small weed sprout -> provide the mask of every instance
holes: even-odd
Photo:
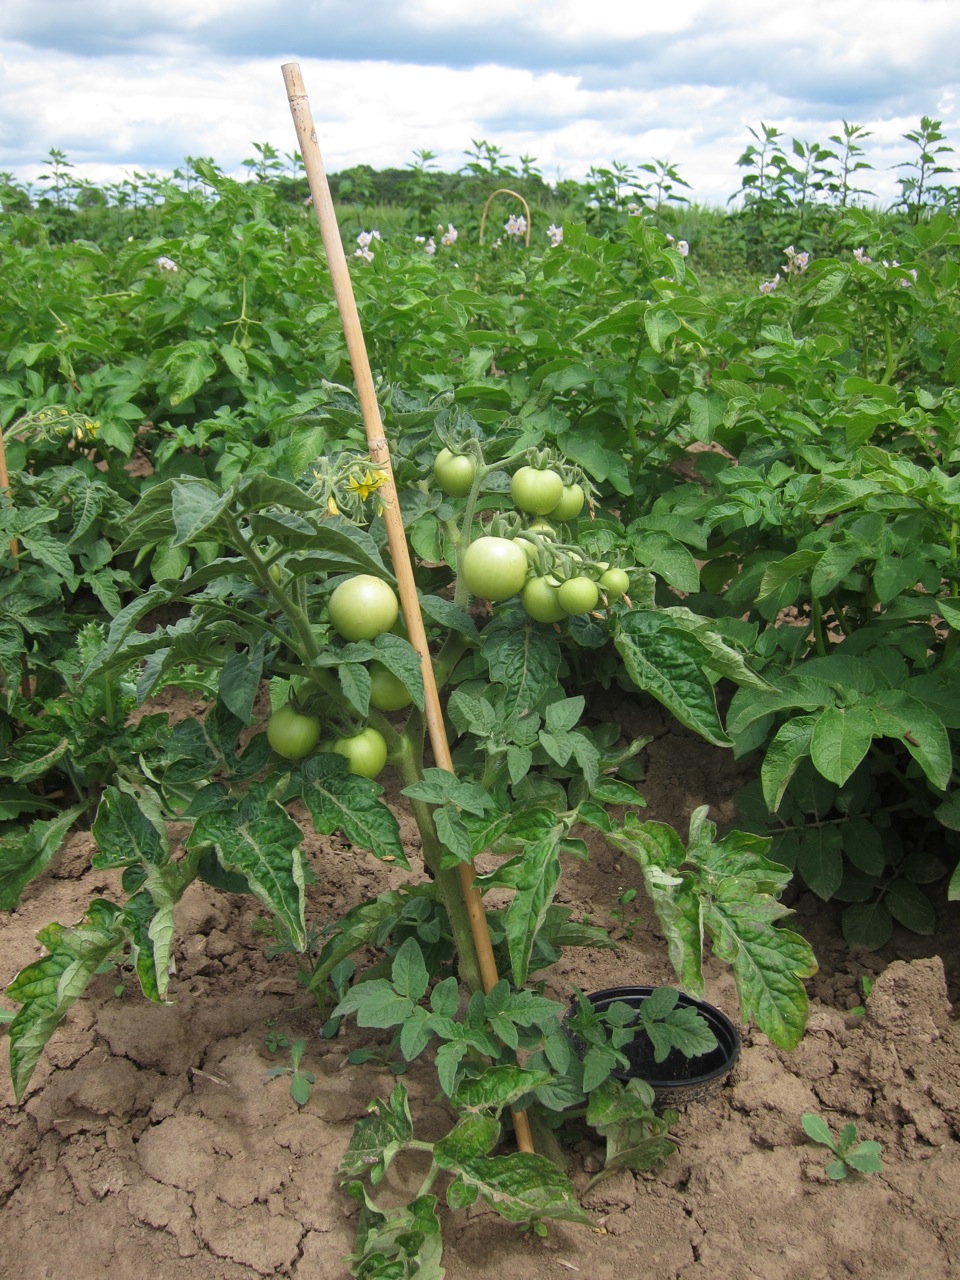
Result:
[[[316,1079],[314,1072],[300,1068],[300,1062],[306,1046],[306,1040],[297,1040],[290,1048],[291,1065],[287,1066],[272,1068],[266,1072],[266,1078],[270,1079],[283,1075],[290,1075],[290,1095],[299,1107],[303,1107],[309,1099],[312,1087]],[[285,1045],[285,1037],[279,1037],[276,1043],[279,1048],[282,1039]]]
[[[826,1165],[825,1171],[828,1177],[835,1181],[843,1180],[849,1172],[868,1174],[882,1171],[881,1144],[871,1140],[858,1141],[857,1125],[851,1122],[843,1126],[838,1139],[834,1139],[829,1127],[822,1118],[811,1113],[805,1113],[802,1117],[802,1125],[806,1135],[815,1142],[828,1148],[836,1158]]]

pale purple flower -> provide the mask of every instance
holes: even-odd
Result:
[[[365,250],[369,248],[373,240],[381,241],[381,237],[378,230],[373,230],[368,232],[364,231],[357,235],[357,242],[361,250]]]
[[[354,256],[355,256],[369,262],[374,260],[374,253],[366,246],[356,248]]]
[[[156,260],[156,265],[160,270],[165,271],[178,272],[178,265],[170,258],[161,254]]]
[[[867,255],[862,247],[859,247],[853,250],[853,256],[858,263],[864,264],[868,264],[872,262],[872,259]]]
[[[787,259],[784,269],[788,274],[798,274],[803,272],[807,269],[810,259],[808,252],[797,252],[792,244],[784,249],[784,253]]]
[[[689,243],[685,240],[678,240],[675,245],[676,250],[683,258],[689,255]]]
[[[427,241],[424,247],[425,254],[434,255],[436,252],[436,246],[434,238],[431,236]]]
[[[760,284],[759,290],[762,295],[770,294],[778,288],[780,281],[779,271],[772,281],[765,281]]]
[[[563,227],[552,224],[546,229],[551,242],[551,247],[556,247],[563,241]]]
[[[446,232],[443,232],[442,223],[438,227],[438,231],[442,232],[441,239],[441,244],[446,247],[452,246],[456,241],[458,237],[458,233],[453,224],[448,224]]]
[[[504,225],[504,231],[509,236],[518,238],[526,233],[527,225],[526,220],[523,214],[517,216],[511,214],[508,220]]]

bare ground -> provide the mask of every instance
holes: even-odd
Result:
[[[100,976],[51,1040],[23,1105],[16,1108],[5,1072],[0,1077],[0,1275],[25,1280],[100,1280],[107,1275],[155,1280],[253,1280],[261,1275],[323,1280],[347,1276],[341,1257],[352,1248],[356,1206],[339,1191],[336,1168],[358,1117],[395,1082],[385,1068],[347,1063],[350,1049],[377,1041],[353,1027],[326,1042],[289,956],[269,958],[255,903],[194,885],[178,910],[177,970],[168,1007],[151,1006],[130,985],[117,997],[117,974]],[[943,904],[940,932],[930,940],[899,931],[884,952],[851,956],[840,940],[834,910],[808,895],[798,899],[796,921],[819,954],[808,1034],[793,1054],[783,1054],[747,1028],[739,1066],[716,1101],[688,1107],[677,1128],[680,1149],[657,1177],[619,1173],[583,1196],[595,1228],[557,1225],[545,1240],[523,1237],[485,1208],[445,1216],[445,1263],[451,1279],[514,1275],[543,1280],[580,1273],[594,1280],[834,1280],[845,1275],[880,1280],[960,1277],[960,1030],[949,1001],[957,996],[958,909]],[[692,808],[708,799],[718,822],[730,821],[737,772],[726,755],[667,727],[653,712],[645,791],[652,815],[683,827]],[[18,911],[0,921],[0,985],[40,953],[34,935],[48,921],[76,922],[92,896],[118,891],[111,876],[89,870],[89,839],[80,836],[54,868],[29,888]],[[548,976],[548,993],[567,1000],[573,988],[673,980],[655,918],[644,912],[617,950],[569,954]],[[320,922],[399,880],[400,874],[336,841],[312,839],[311,917]],[[883,1146],[884,1172],[833,1183],[824,1175],[825,1152],[805,1139],[800,1117],[809,1110],[824,1116],[835,1131],[849,1119]],[[639,869],[598,845],[590,862],[568,864],[560,900],[606,922],[623,888],[640,884]],[[267,1047],[273,1035],[308,1040],[303,1065],[316,1073],[316,1086],[302,1111],[292,1102],[284,1077],[267,1081],[266,1071],[289,1061],[288,1050]],[[432,1136],[447,1124],[428,1062],[406,1075],[415,1120]],[[722,965],[708,963],[708,998],[737,1019],[735,988]],[[572,1177],[583,1188],[597,1162],[597,1149],[583,1142],[573,1151]],[[878,975],[864,1015],[852,1014],[862,974]]]

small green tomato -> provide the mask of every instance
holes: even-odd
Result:
[[[600,578],[600,585],[607,597],[608,601],[612,603],[622,598],[629,588],[629,576],[623,569],[614,567],[604,571]]]
[[[596,608],[599,600],[599,589],[597,583],[585,576],[581,575],[565,580],[558,589],[559,602],[566,613],[572,616],[586,614]]]
[[[267,739],[272,749],[286,759],[297,760],[309,755],[317,745],[320,731],[320,722],[314,717],[298,713],[293,707],[287,704],[274,711],[267,722]]]
[[[404,683],[382,664],[376,661],[371,663],[369,670],[371,682],[370,704],[377,709],[385,711],[395,711],[403,709],[411,705],[412,699]]]
[[[567,615],[559,599],[559,589],[555,580],[545,577],[533,577],[524,586],[521,596],[521,601],[526,612],[537,621],[547,624],[562,621]]]
[[[387,756],[387,748],[383,736],[376,730],[368,726],[358,734],[336,739],[333,744],[331,750],[347,759],[350,772],[368,778],[375,778],[383,769]]]
[[[583,488],[578,484],[574,483],[563,487],[560,499],[555,506],[546,513],[551,519],[564,523],[575,519],[580,513],[584,506],[585,496]]]

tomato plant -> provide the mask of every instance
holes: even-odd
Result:
[[[357,734],[339,738],[334,741],[331,748],[333,752],[346,758],[350,771],[359,776],[371,779],[376,778],[385,766],[388,752],[384,737],[375,729],[368,726]]]
[[[494,601],[505,600],[519,593],[527,578],[529,563],[524,548],[511,539],[485,535],[470,543],[463,556],[462,573],[464,581],[470,593],[479,598]]]
[[[298,760],[310,754],[316,746],[320,736],[320,722],[316,717],[299,713],[291,705],[287,704],[280,707],[271,714],[267,723],[267,739],[273,750],[286,759]]]
[[[381,579],[369,574],[360,574],[340,583],[331,594],[328,604],[328,615],[335,630],[345,639],[353,641],[370,640],[391,629],[398,620],[399,604],[393,589]]]
[[[555,471],[527,465],[518,469],[512,477],[510,489],[512,501],[520,511],[537,516],[545,516],[560,503],[564,489],[562,477]]]
[[[437,454],[433,467],[434,474],[442,490],[450,496],[465,497],[470,491],[477,473],[477,460],[467,454],[455,454],[445,447]]]

